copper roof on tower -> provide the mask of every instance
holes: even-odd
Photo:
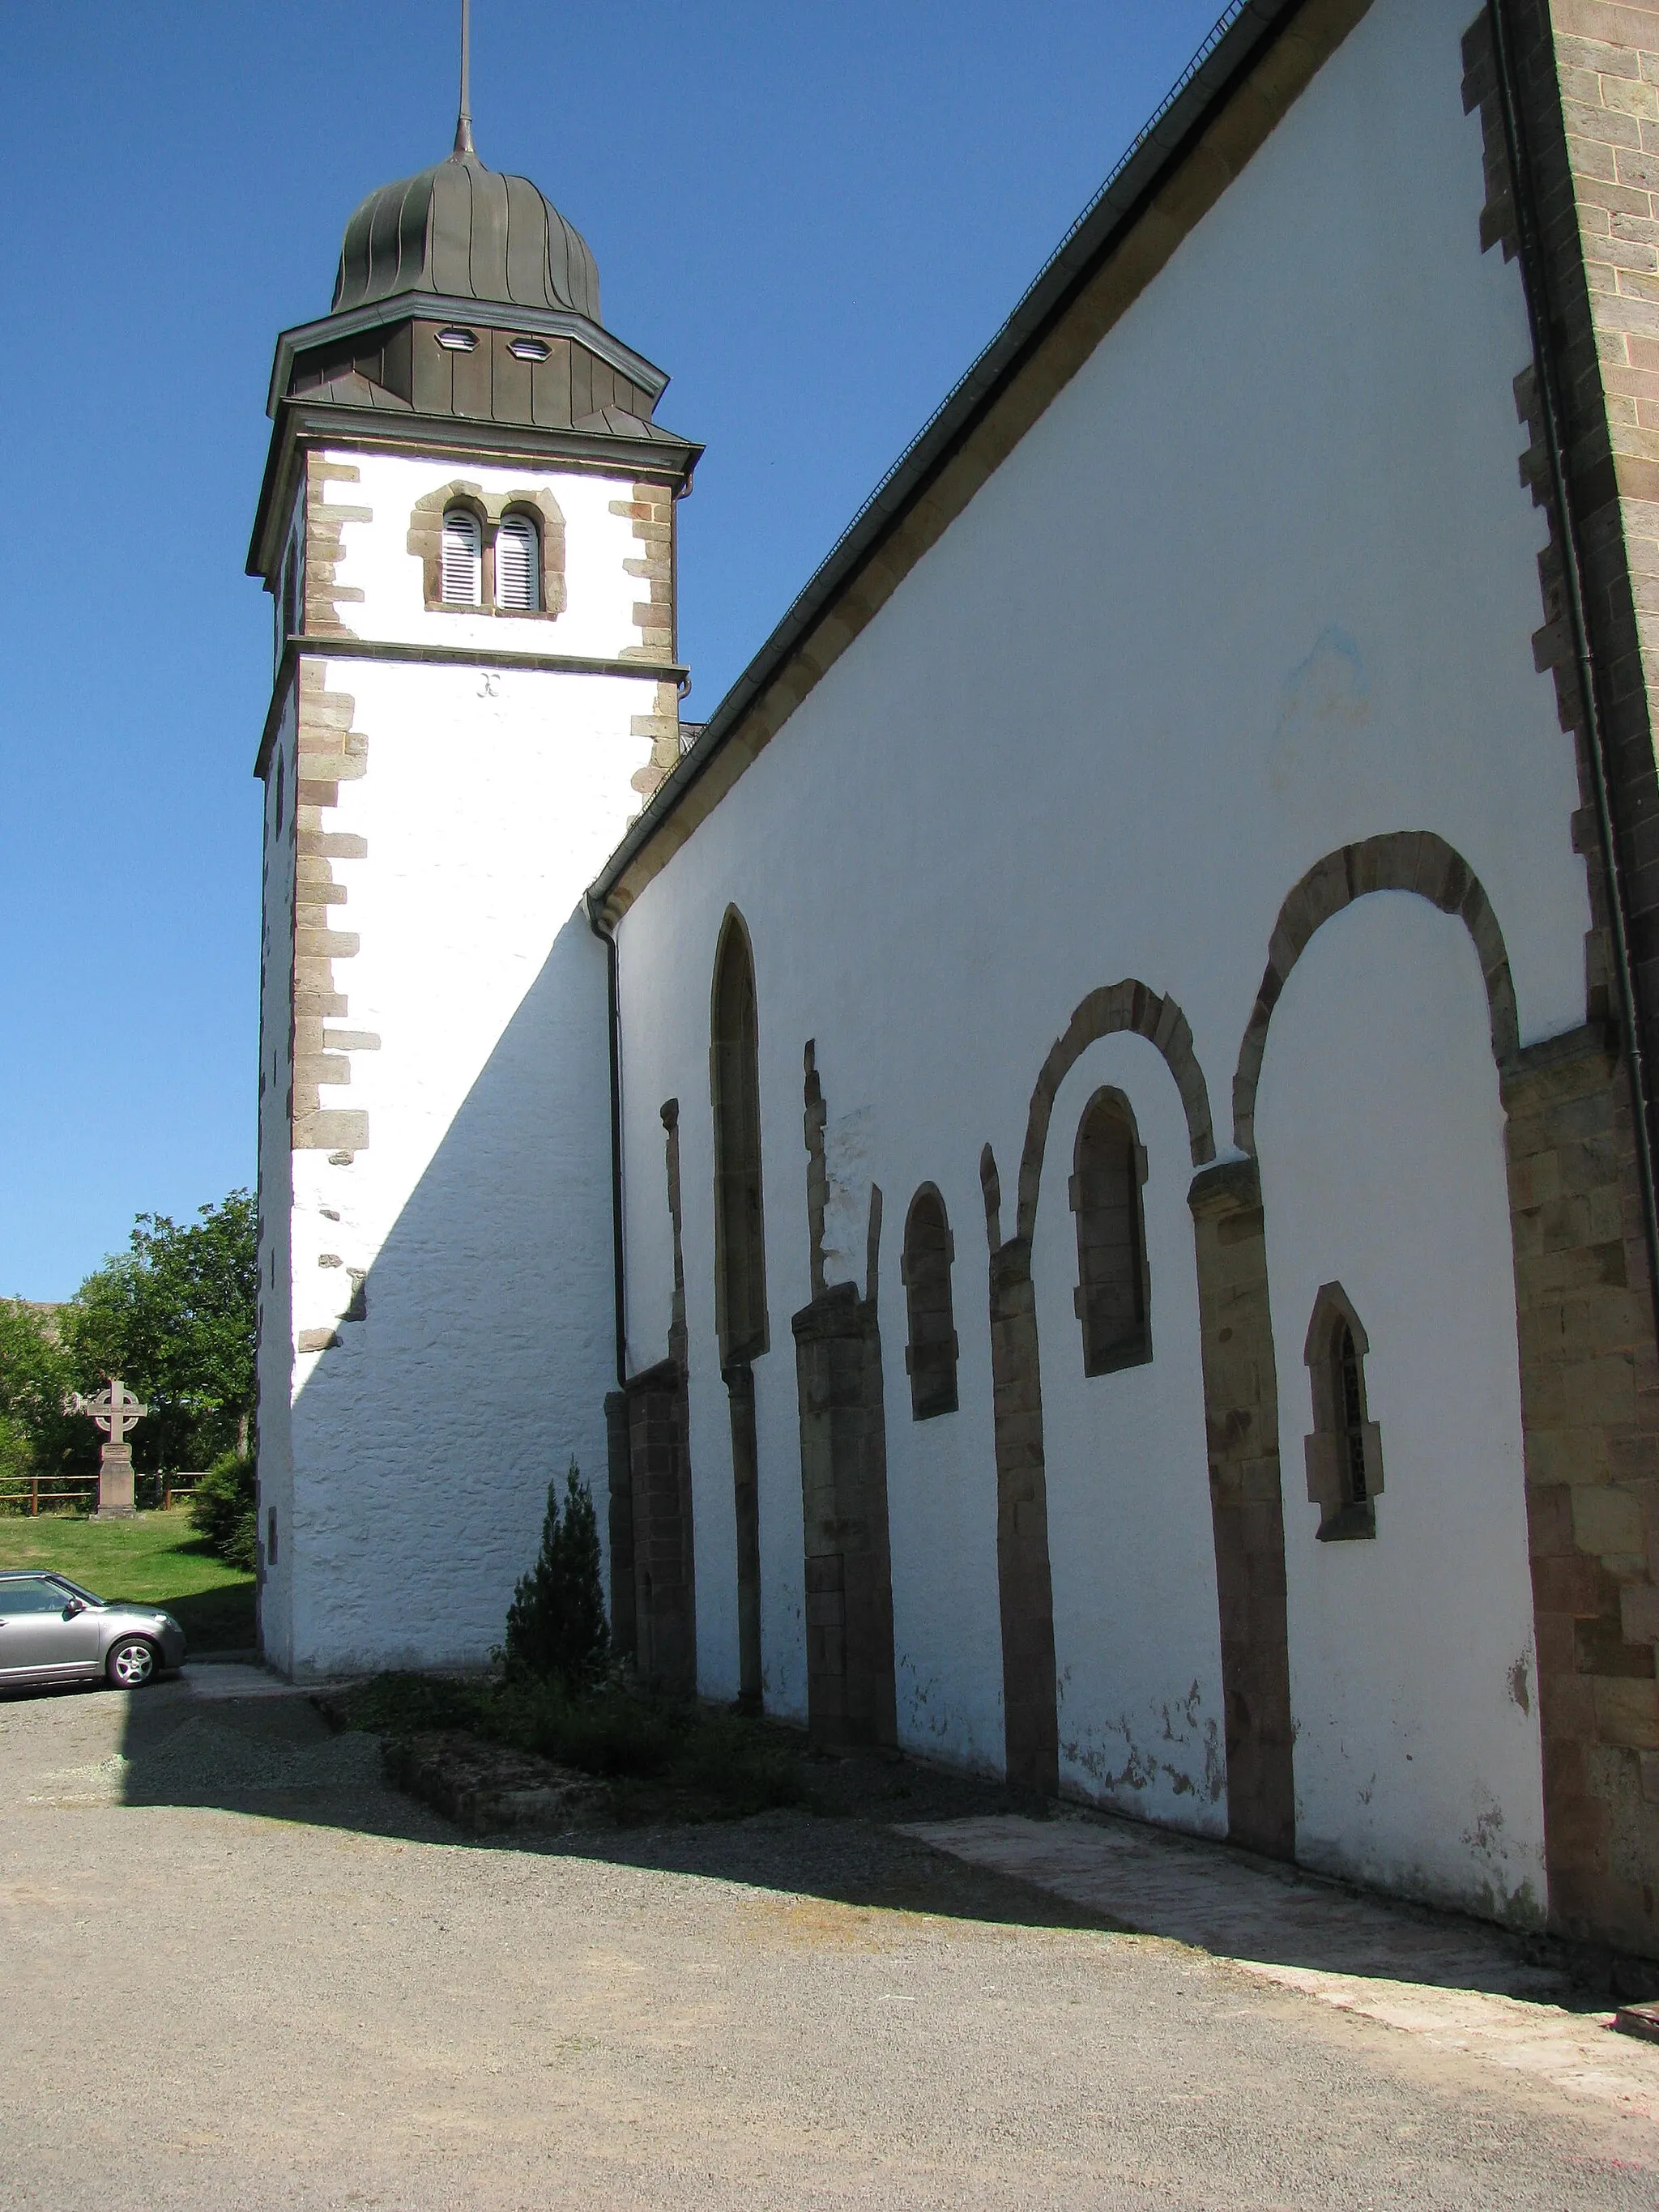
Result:
[[[600,323],[598,268],[588,244],[528,179],[490,172],[470,149],[408,179],[380,187],[356,208],[346,228],[331,306],[333,313],[410,291],[539,308],[562,308]]]

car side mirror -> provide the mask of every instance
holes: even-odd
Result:
[[[82,1601],[77,1599],[71,1599],[64,1608],[63,1618],[66,1620],[72,1620],[87,1608]]]

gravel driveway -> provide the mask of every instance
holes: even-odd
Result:
[[[1647,2120],[1440,2050],[1164,1939],[1113,1934],[1086,1912],[868,1822],[801,1814],[532,1848],[477,1844],[381,1786],[372,1739],[330,1735],[304,1697],[234,1695],[231,1669],[203,1670],[199,1680],[137,1693],[47,1693],[0,1701],[0,2203],[60,2212],[257,2208],[878,2207],[1653,2207],[1659,2203],[1659,2131]]]

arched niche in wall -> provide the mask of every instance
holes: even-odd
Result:
[[[758,1711],[762,1698],[761,1589],[758,1449],[752,1362],[769,1349],[760,1098],[758,1014],[752,951],[743,920],[733,908],[725,918],[716,952],[711,1000],[710,1081],[714,1132],[716,1328],[730,1413],[736,1529],[739,1704]]]
[[[915,1420],[926,1420],[957,1410],[957,1337],[954,1324],[951,1284],[954,1247],[944,1200],[936,1185],[923,1184],[913,1198],[906,1219],[901,1268],[906,1295],[908,1328],[906,1359]]]
[[[747,931],[735,909],[726,918],[717,953],[712,1006],[711,1085],[714,1130],[717,1327],[723,1368],[753,1359],[769,1348],[760,1114],[757,1010],[753,963]]]
[[[1076,1224],[1079,1279],[1073,1304],[1082,1331],[1084,1372],[1090,1376],[1105,1376],[1152,1359],[1151,1297],[1142,1195],[1148,1167],[1132,1108],[1122,1091],[1103,1086],[1091,1097],[1079,1119],[1067,1195]]]

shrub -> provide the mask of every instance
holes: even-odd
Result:
[[[256,1462],[252,1457],[231,1451],[223,1454],[198,1482],[190,1499],[189,1514],[192,1527],[206,1540],[211,1550],[229,1565],[251,1572],[256,1565],[257,1527]]]
[[[531,1571],[519,1581],[507,1620],[502,1659],[507,1680],[558,1683],[573,1691],[600,1680],[609,1659],[609,1634],[601,1579],[599,1535],[592,1497],[573,1460],[568,1474],[562,1514],[556,1482],[550,1484],[540,1554]]]

